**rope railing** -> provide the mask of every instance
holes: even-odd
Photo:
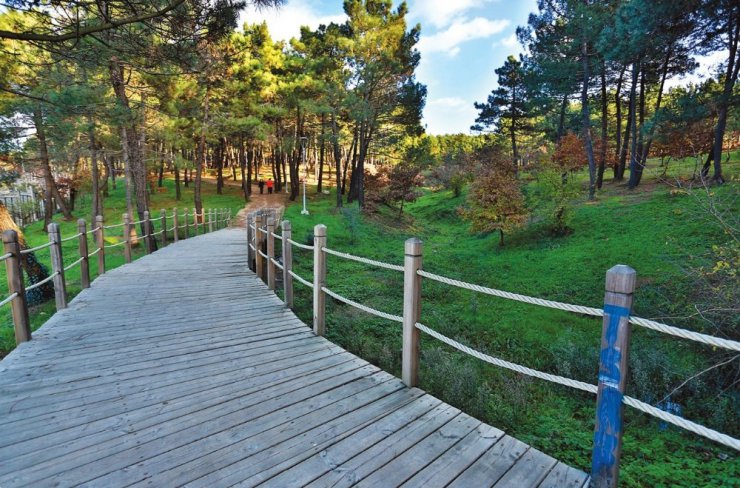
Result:
[[[603,310],[595,308],[576,305],[533,297],[504,291],[465,282],[430,273],[422,270],[418,270],[417,274],[423,277],[445,284],[502,298],[545,307],[593,316],[603,316]]]
[[[84,234],[80,233],[77,233],[76,235],[70,236],[66,238],[61,239],[61,242],[67,242],[78,238]]]
[[[81,263],[85,258],[86,257],[82,257],[65,267],[64,266],[64,270],[65,272],[69,270],[75,266]]]
[[[29,291],[39,287],[50,281],[55,277],[59,275],[60,274],[58,271],[51,274],[46,278],[32,285],[25,288],[26,291]]]
[[[1,256],[0,257],[0,262],[2,262],[9,258],[13,256],[13,254],[11,253],[7,253]]]
[[[305,245],[297,242],[291,239],[289,239],[288,242],[294,246],[306,250],[313,250],[314,248],[314,246],[309,245]]]
[[[1,301],[0,302],[0,307],[1,307],[9,303],[17,297],[20,295],[16,292],[15,292],[13,293]]]
[[[47,242],[47,243],[31,248],[24,249],[20,251],[20,254],[23,255],[29,254],[52,246],[53,242]]]
[[[272,237],[281,241],[283,240],[282,236],[273,232],[271,234]]]
[[[100,252],[100,248],[98,248],[94,251],[89,253],[87,256],[89,258],[99,253]]]
[[[103,226],[103,229],[108,230],[114,229],[122,227],[126,225],[126,223],[118,223],[120,224],[115,224],[111,225]],[[94,230],[98,230],[100,229],[96,229]]]
[[[279,263],[279,261],[273,258],[270,259],[274,266],[282,270],[284,269],[283,265]]]
[[[108,249],[118,247],[126,244],[128,242],[124,240],[117,243],[109,244],[102,246],[106,249]]]
[[[597,385],[587,383],[560,376],[542,372],[482,353],[448,337],[443,335],[420,323],[415,323],[417,328],[438,340],[466,354],[499,367],[507,369],[525,375],[594,394],[598,391]],[[623,403],[650,415],[714,441],[740,451],[740,440],[734,438],[685,419],[681,417],[671,414],[632,397],[624,396]]]
[[[349,260],[378,267],[395,271],[399,271],[403,272],[404,270],[403,266],[390,264],[366,258],[356,256],[346,253],[338,251],[333,250],[323,246],[322,251],[323,251],[329,254]]]
[[[716,347],[740,352],[740,342],[717,337],[688,330],[665,324],[647,319],[630,316],[629,319],[630,323],[652,330],[666,334]]]
[[[323,286],[321,290],[333,298],[339,301],[365,312],[391,321],[402,323],[403,321],[403,317],[387,313],[364,305],[342,296]]]
[[[314,285],[308,281],[304,279],[296,273],[292,271],[289,271],[289,274],[300,283],[312,289],[314,288]]]

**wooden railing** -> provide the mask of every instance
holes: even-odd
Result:
[[[123,214],[121,223],[106,226],[102,216],[98,215],[95,219],[95,227],[89,230],[84,219],[78,219],[77,234],[62,239],[59,223],[51,223],[48,227],[49,242],[33,248],[21,249],[17,232],[13,230],[7,230],[2,235],[5,253],[0,260],[5,262],[9,295],[0,302],[0,306],[11,305],[16,345],[32,339],[26,292],[52,281],[54,290],[56,311],[67,308],[67,281],[64,274],[75,266],[80,266],[80,285],[82,289],[89,288],[91,283],[89,260],[97,254],[98,275],[104,274],[106,269],[106,249],[122,246],[125,263],[132,262],[132,249],[136,241],[143,240],[146,254],[151,254],[156,249],[155,240],[163,247],[167,245],[168,237],[175,243],[181,238],[189,238],[191,227],[194,236],[227,227],[231,218],[231,210],[226,208],[212,209],[202,209],[199,215],[194,208],[190,215],[186,209],[180,216],[176,207],[168,217],[165,209],[160,210],[159,221],[159,232],[154,232],[155,222],[150,216],[149,212],[145,212],[142,220],[133,222],[128,214]],[[50,250],[51,275],[41,281],[26,287],[22,265],[23,256],[46,248]],[[63,242],[78,240],[78,259],[65,267],[63,259]],[[122,228],[119,243],[105,244],[106,231],[111,231]],[[141,224],[146,234],[137,238],[133,231],[136,224]],[[92,252],[88,252],[88,240],[92,236],[96,249]],[[167,227],[168,218],[173,222],[172,228]],[[192,225],[187,219],[192,216]]]
[[[596,422],[592,452],[592,487],[617,487],[623,432],[623,409],[626,405],[736,450],[740,450],[740,440],[662,410],[625,394],[628,372],[628,361],[631,324],[714,347],[740,352],[740,342],[699,333],[631,315],[637,272],[628,266],[618,265],[606,271],[605,296],[603,309],[565,303],[508,292],[445,277],[425,271],[422,265],[423,243],[414,237],[405,241],[404,265],[389,264],[327,248],[327,227],[321,224],[314,227],[313,246],[293,241],[290,221],[281,222],[282,235],[275,234],[277,223],[273,209],[251,212],[247,217],[248,261],[250,269],[274,291],[276,270],[282,269],[285,305],[293,307],[293,279],[313,290],[313,332],[324,336],[326,296],[374,315],[402,324],[402,379],[410,387],[418,385],[420,356],[420,333],[424,332],[438,340],[467,354],[499,367],[597,395]],[[603,317],[598,380],[596,385],[536,370],[479,352],[432,329],[421,323],[422,278],[502,298],[589,316]],[[341,296],[327,287],[327,254],[381,268],[404,273],[403,312],[400,316],[380,311]],[[293,271],[292,246],[313,252],[313,280],[304,279]],[[275,238],[282,241],[281,261],[275,255]]]

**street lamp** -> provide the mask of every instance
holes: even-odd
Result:
[[[306,159],[305,155],[308,138],[306,137],[300,137],[300,141],[301,145],[303,166],[304,171],[303,184],[303,208],[301,212],[302,215],[308,215],[309,213],[306,207],[306,182],[308,174],[307,170]]]

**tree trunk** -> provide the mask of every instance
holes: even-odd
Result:
[[[338,129],[336,121],[336,111],[332,109],[331,116],[332,140],[333,153],[335,162],[336,178],[336,204],[337,208],[341,208],[343,206],[343,202],[340,189],[341,187],[341,174],[342,170],[340,146],[339,147]]]
[[[62,212],[65,219],[70,220],[73,218],[67,205],[60,193],[54,179],[50,163],[43,117],[40,107],[37,106],[34,111],[33,120],[39,145],[40,153],[40,161],[44,179],[45,187],[45,202],[44,231],[46,232],[54,211],[54,199]]]
[[[582,109],[583,136],[588,160],[589,176],[589,201],[595,198],[596,170],[596,165],[591,137],[590,126],[590,119],[588,101],[589,64],[588,59],[587,43],[584,39],[582,43],[581,55],[582,53],[582,65],[583,77],[581,99]]]
[[[596,185],[598,189],[601,189],[603,184],[603,176],[605,171],[605,167],[607,150],[608,113],[607,87],[606,76],[606,68],[604,60],[602,58],[601,65],[601,71],[600,75],[601,81],[601,100],[602,104],[601,111],[601,138],[599,160],[597,179]]]
[[[664,87],[669,67],[669,64],[673,50],[670,46],[666,54],[661,75],[661,78],[658,90],[657,99],[655,105],[653,117],[655,119],[658,115],[661,105]],[[657,124],[653,123],[649,129],[644,146],[643,147],[641,155],[641,165],[644,169],[649,154]]]
[[[325,113],[322,112],[321,117],[321,126],[320,143],[319,166],[318,170],[317,193],[321,194],[322,190],[323,170],[324,165],[325,147]]]
[[[202,173],[205,162],[206,140],[206,128],[209,116],[209,100],[210,90],[207,86],[204,96],[203,107],[203,118],[198,141],[195,169],[196,175],[195,173],[194,203],[197,215],[202,213],[202,197],[201,193],[202,185]]]
[[[631,190],[639,185],[644,169],[644,164],[642,160],[644,141],[644,125],[646,96],[645,91],[645,72],[641,69],[640,78],[639,116],[639,130],[636,125],[633,128],[633,137],[637,137],[637,142],[636,147],[633,140],[633,148],[637,151],[631,158],[630,170],[631,170],[628,186]],[[637,123],[634,119],[632,123]]]
[[[621,158],[622,142],[622,124],[621,101],[621,90],[623,82],[623,77],[626,67],[623,67],[620,73],[617,83],[615,93],[615,107],[616,113],[615,117],[616,123],[616,140],[615,155],[613,171],[614,179],[617,180],[619,171],[619,162]]]
[[[739,47],[740,39],[740,8],[735,7],[729,20],[730,28],[728,29],[729,39],[729,55],[724,78],[723,91],[718,102],[718,115],[717,122],[714,133],[714,142],[712,148],[712,156],[714,160],[714,169],[713,180],[721,184],[725,182],[722,172],[722,163],[721,165],[724,136],[726,129],[728,114],[734,88],[740,69],[740,51]]]
[[[226,150],[226,138],[222,137],[220,141],[220,145],[215,156],[217,168],[217,194],[221,195],[223,192],[224,181],[223,174],[223,169]]]
[[[630,189],[635,187],[632,184],[635,173],[639,164],[639,160],[637,154],[637,137],[636,102],[636,89],[639,77],[640,67],[640,61],[633,63],[632,82],[632,86],[630,98],[630,116],[631,134],[630,167],[631,174],[628,186]]]
[[[561,104],[559,120],[557,133],[557,137],[556,142],[560,141],[564,134],[565,128],[565,118],[566,112],[568,105],[568,94],[563,95],[563,100]]]
[[[626,166],[626,159],[629,151],[628,148],[628,144],[631,140],[633,132],[632,130],[635,123],[635,112],[636,92],[639,74],[638,62],[632,63],[632,82],[630,90],[630,94],[628,110],[628,115],[624,138],[622,145],[622,150],[620,155],[619,168],[617,180],[623,180]]]
[[[103,208],[99,185],[100,179],[98,166],[97,147],[95,136],[95,128],[92,117],[88,114],[88,122],[89,126],[88,131],[89,146],[91,157],[91,183],[92,203],[91,207],[92,211],[91,222],[94,222],[97,215],[103,215]]]

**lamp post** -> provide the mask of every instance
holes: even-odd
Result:
[[[303,183],[303,208],[301,212],[302,215],[308,215],[309,213],[306,207],[306,182],[308,174],[307,170],[305,153],[308,140],[308,137],[300,137],[301,148],[302,154],[302,159],[304,172]]]

